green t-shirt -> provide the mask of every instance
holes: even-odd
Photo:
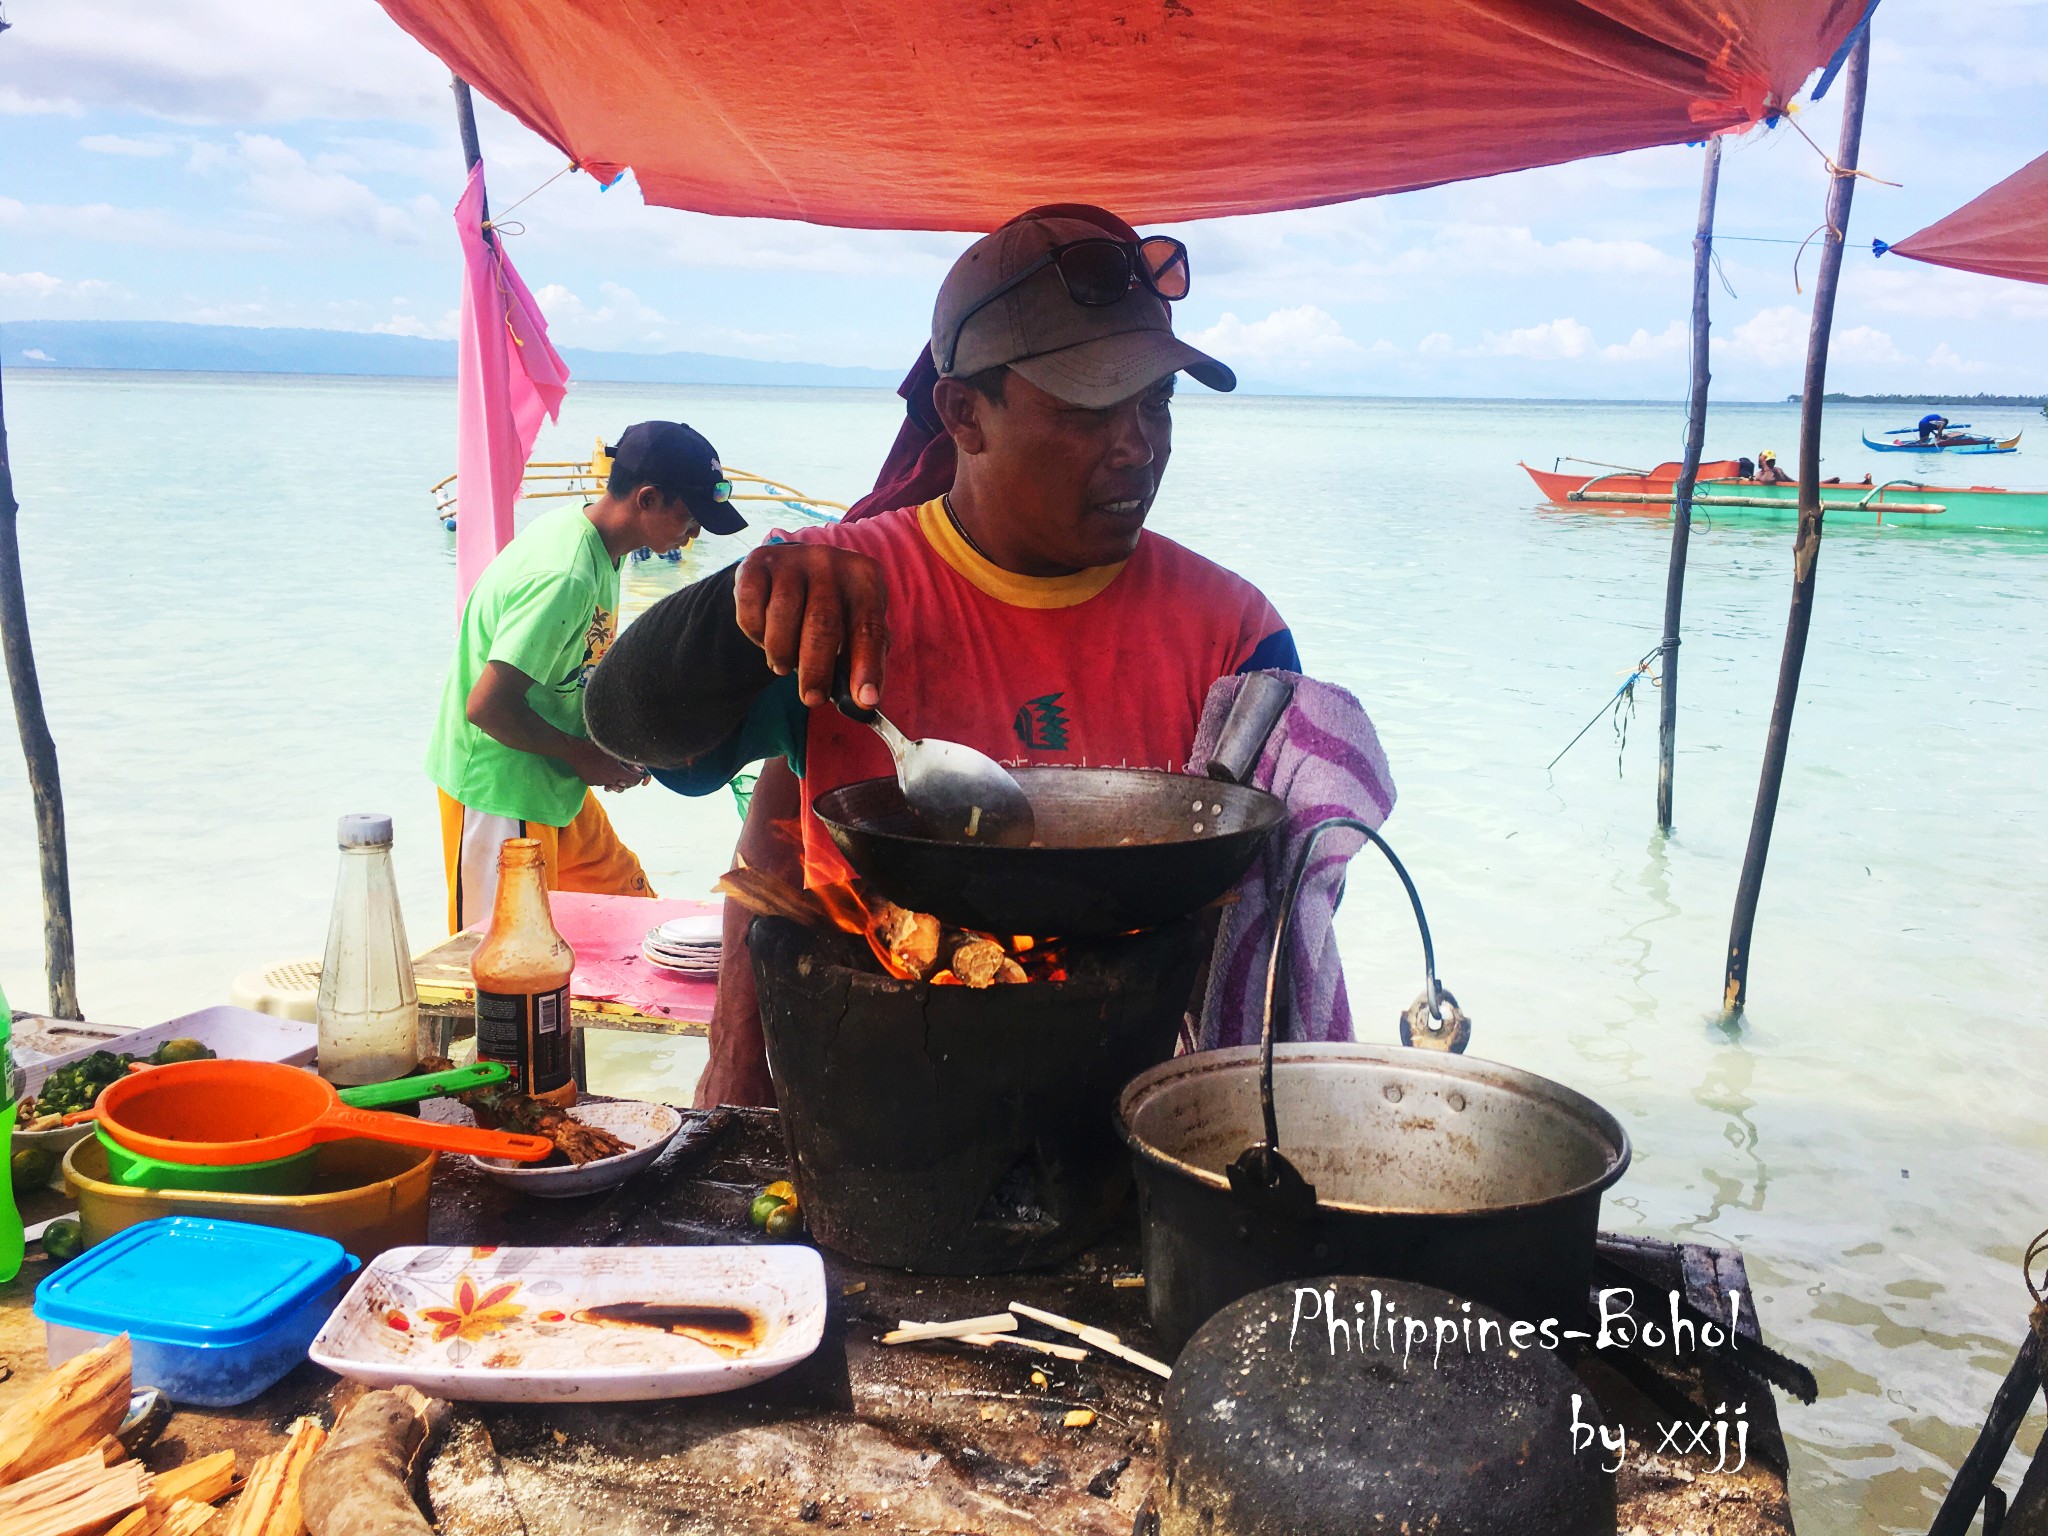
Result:
[[[574,820],[586,794],[586,783],[560,759],[518,751],[496,741],[466,720],[467,698],[488,661],[503,661],[536,680],[526,699],[541,718],[572,736],[587,737],[583,714],[584,681],[608,648],[616,632],[620,573],[582,507],[568,506],[537,518],[492,560],[465,603],[456,650],[426,762],[427,774],[454,799],[480,812],[561,827]]]

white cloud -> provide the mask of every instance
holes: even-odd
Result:
[[[1455,350],[1455,341],[1449,334],[1442,332],[1431,332],[1423,337],[1417,346],[1417,352],[1424,356],[1450,356]]]
[[[445,68],[367,0],[318,4],[295,0],[93,0],[14,0],[7,43],[11,84],[0,99],[0,111],[48,113],[108,108],[191,122],[259,123],[307,119],[392,119],[446,123],[451,113]]]
[[[43,362],[51,362],[56,361],[51,355],[39,348],[29,348],[22,351],[21,356],[29,360]]]
[[[0,195],[0,227],[28,234],[110,243],[139,244],[161,249],[257,250],[277,248],[276,238],[217,226],[203,227],[187,224],[160,210],[117,207],[106,203],[64,205],[23,203]]]
[[[232,146],[203,140],[194,145],[188,163],[191,170],[200,175],[223,173],[242,177],[248,199],[262,216],[298,225],[315,224],[338,226],[393,245],[425,244],[430,224],[443,210],[424,194],[403,205],[385,200],[365,184],[337,170],[318,168],[294,147],[269,134],[237,133]]]
[[[1859,325],[1845,329],[1836,328],[1829,343],[1829,360],[1850,363],[1893,363],[1905,361],[1905,356],[1888,333],[1866,325]]]
[[[1929,367],[1941,372],[1965,375],[1974,375],[1984,373],[1986,365],[1982,362],[1967,360],[1955,352],[1946,341],[1941,341],[1927,360]]]
[[[1655,335],[1640,327],[1636,330],[1628,342],[1603,346],[1600,353],[1607,360],[1621,362],[1652,361],[1687,352],[1689,345],[1689,331],[1683,322],[1673,320],[1662,332]]]
[[[1467,355],[1518,357],[1544,361],[1576,359],[1585,355],[1594,345],[1594,335],[1590,328],[1573,318],[1565,317],[1530,327],[1514,329],[1504,333],[1487,332],[1478,348],[1467,349]]]
[[[156,158],[173,154],[175,147],[171,142],[161,139],[138,139],[115,134],[94,134],[79,139],[79,146],[89,152],[135,158]]]
[[[1733,328],[1726,338],[1714,337],[1714,348],[1767,365],[1780,365],[1804,361],[1811,315],[1806,309],[1792,305],[1780,305],[1761,310]]]
[[[0,272],[0,306],[16,318],[94,314],[111,300],[125,296],[115,285],[99,279],[70,280],[41,271],[15,273]]]
[[[437,339],[453,339],[457,333],[460,316],[459,309],[446,310],[438,319],[429,320],[411,312],[409,303],[401,299],[395,301],[391,317],[368,326],[371,333]]]
[[[1339,364],[1355,363],[1372,354],[1387,355],[1396,349],[1383,340],[1368,349],[1346,335],[1338,319],[1315,305],[1305,304],[1269,313],[1265,318],[1248,322],[1231,312],[1224,313],[1215,324],[1187,338],[1195,345],[1237,364],[1273,371],[1293,372]]]

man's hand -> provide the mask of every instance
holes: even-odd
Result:
[[[848,660],[850,689],[856,702],[871,709],[880,702],[887,642],[887,596],[880,564],[864,554],[818,544],[785,543],[758,547],[743,562],[735,582],[736,617],[740,630],[761,647],[773,671],[782,676],[795,671],[800,695],[806,706],[816,707],[830,702],[835,671],[842,656]]]
[[[623,791],[647,782],[648,774],[639,767],[621,762],[593,743],[584,741],[570,765],[588,785],[614,792]]]

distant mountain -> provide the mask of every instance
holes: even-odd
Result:
[[[456,353],[453,341],[329,330],[243,327],[136,321],[37,321],[0,322],[0,364],[8,368],[88,369],[301,374],[401,377],[454,377]],[[562,354],[574,378],[590,382],[774,386],[895,387],[900,375],[875,369],[747,359],[689,352],[642,354],[563,348]]]

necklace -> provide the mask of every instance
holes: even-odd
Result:
[[[951,525],[972,551],[991,564],[994,564],[965,528],[954,509],[949,492],[942,495],[942,506]]]

